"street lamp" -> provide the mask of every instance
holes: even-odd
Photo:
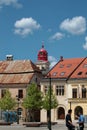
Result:
[[[49,130],[51,130],[51,75],[48,76],[49,78],[48,77],[49,81],[49,113],[48,126]]]
[[[16,95],[18,105],[17,112],[17,124],[19,124],[19,102],[20,100],[19,95]]]
[[[49,78],[50,80],[50,96],[49,100],[50,106],[50,115],[49,122],[50,120],[49,124],[50,122],[50,126],[49,130],[51,130],[51,77]]]

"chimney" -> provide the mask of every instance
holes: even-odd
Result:
[[[6,55],[6,60],[8,61],[12,61],[13,59],[13,55]]]
[[[60,56],[60,61],[63,61],[63,56]]]

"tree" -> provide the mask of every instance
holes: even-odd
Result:
[[[50,90],[49,88],[46,94],[43,99],[43,108],[47,110],[50,110],[50,101],[49,103],[50,99]],[[57,107],[58,106],[58,102],[56,98],[55,94],[53,94],[53,90],[51,88],[51,109],[53,109]]]
[[[43,104],[43,108],[47,110],[47,116],[48,126],[49,130],[51,130],[51,109],[53,109],[57,107],[58,106],[58,102],[56,98],[55,94],[53,94],[53,90],[49,87],[49,88],[45,96],[44,95]]]
[[[43,99],[43,107],[46,111],[47,109],[47,116],[49,124],[48,122],[48,128],[50,128],[51,112],[51,109],[55,109],[58,105],[58,102],[56,98],[55,94],[53,94],[53,90],[49,87],[49,88],[46,94]],[[51,90],[50,91],[50,89],[51,89]]]
[[[5,111],[8,110],[9,110],[13,109],[16,104],[15,100],[11,97],[11,92],[10,94],[9,90],[6,90],[4,94],[3,98],[0,99],[0,108]]]
[[[3,98],[0,99],[0,108],[5,111],[8,110],[8,111],[12,109],[13,109],[16,104],[15,100],[11,97],[11,92],[10,94],[9,90],[5,90],[7,91],[4,91],[4,95]],[[8,123],[9,121],[9,112],[7,112],[7,118],[6,119]]]
[[[28,109],[29,114],[29,118],[28,116],[29,120],[32,119],[30,120],[35,120],[34,117],[34,111],[36,110],[40,110],[42,107],[43,103],[42,99],[43,97],[41,92],[38,88],[36,84],[33,83],[29,85],[27,89],[27,94],[24,100],[23,101],[23,106],[27,109]]]

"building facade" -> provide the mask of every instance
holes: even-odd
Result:
[[[13,60],[13,57],[9,56],[11,57],[8,56],[6,60],[2,61],[0,61],[0,97],[1,99],[4,95],[4,91],[5,92],[7,88],[11,94],[12,98],[14,98],[16,101],[18,105],[16,105],[15,111],[19,111],[19,116],[25,118],[26,114],[26,110],[24,109],[22,105],[23,99],[24,98],[26,97],[26,90],[29,85],[29,84],[34,83],[36,83],[39,88],[40,86],[40,82],[42,75],[42,74],[39,68],[30,60]],[[18,100],[17,101],[17,96],[20,99]],[[36,117],[37,119],[37,116]],[[39,119],[40,121],[40,118]]]
[[[50,78],[51,80],[51,89],[53,89],[54,94],[55,94],[58,101],[58,107],[56,109],[52,109],[51,112],[51,120],[53,121],[57,121],[62,119],[64,120],[67,113],[68,109],[72,109],[72,119],[74,120],[79,111],[82,111],[86,118],[87,116],[87,57],[83,58],[77,58],[65,59],[62,57],[61,57],[57,64],[52,68],[41,82],[41,91],[45,94],[49,87],[50,83]],[[45,110],[41,110],[41,121],[47,121],[47,111]]]
[[[50,78],[51,80],[51,89],[53,89],[54,94],[55,94],[58,101],[58,106],[56,109],[52,109],[51,112],[51,120],[56,122],[56,121],[60,120],[64,120],[65,118],[66,112],[67,114],[68,109],[72,109],[73,113],[72,112],[72,117],[73,121],[75,119],[75,115],[78,114],[79,111],[82,111],[86,118],[87,116],[87,57],[83,58],[75,58],[65,59],[62,57],[60,57],[60,59],[56,65],[52,68],[49,71],[49,66],[48,55],[47,51],[43,48],[45,47],[43,45],[42,47],[39,51],[37,57],[37,61],[35,64],[30,60],[14,60],[13,57],[14,56],[8,55],[6,60],[2,61],[0,61],[0,97],[1,99],[6,88],[7,89],[11,92],[12,97],[16,99],[17,101],[16,96],[19,96],[20,99],[19,106],[15,108],[16,110],[19,109],[20,111],[21,116],[25,117],[26,115],[26,111],[22,106],[23,99],[26,95],[26,89],[30,83],[34,82],[40,87],[42,92],[45,94],[49,88],[50,82]],[[40,117],[36,120],[43,122],[46,122],[47,120],[47,111],[43,109],[37,113],[36,112],[36,117]]]

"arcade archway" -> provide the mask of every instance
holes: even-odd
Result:
[[[63,107],[59,107],[57,111],[58,119],[65,119],[65,111]]]
[[[83,108],[81,106],[77,106],[74,111],[74,119],[76,119],[76,114],[77,116],[79,112],[82,112],[83,115]]]

